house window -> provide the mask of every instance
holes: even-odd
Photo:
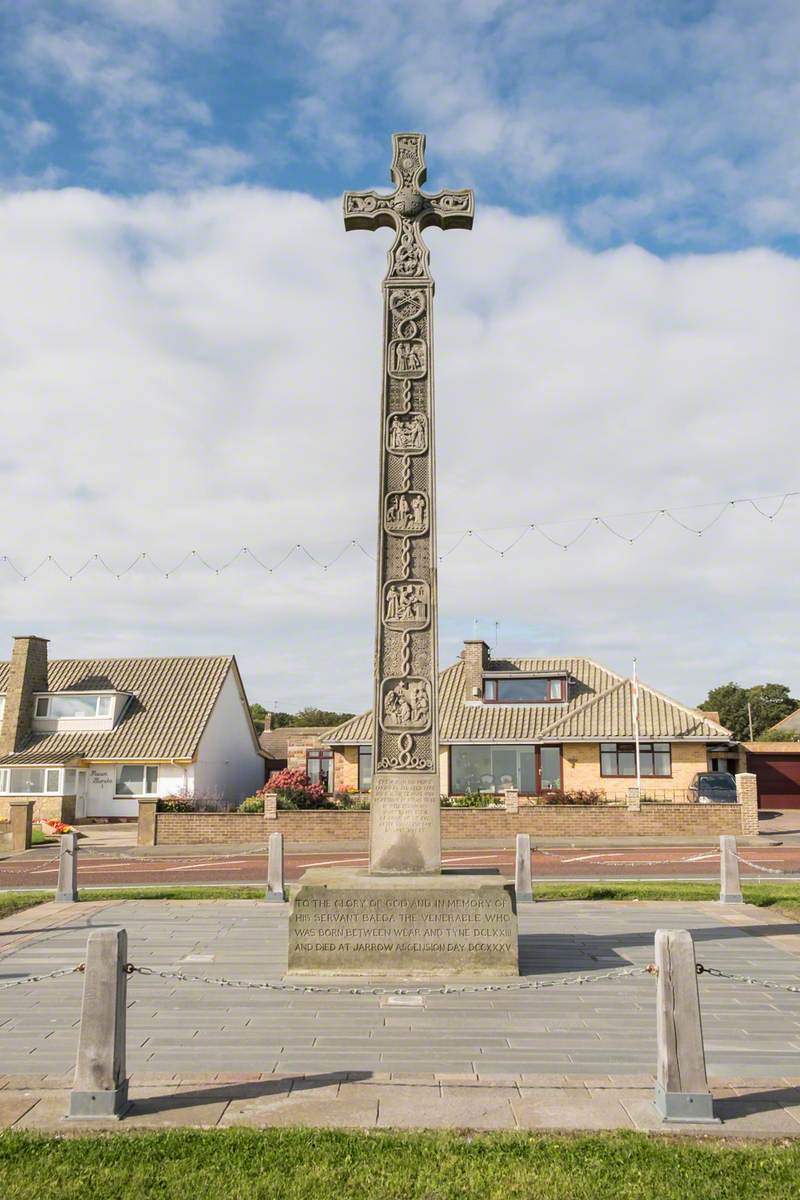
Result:
[[[55,719],[93,719],[111,716],[113,709],[113,697],[109,695],[71,694],[43,696],[37,697],[35,713],[36,717]]]
[[[142,796],[157,793],[158,777],[158,767],[154,766],[125,765],[117,767],[115,795],[121,797]]]
[[[451,750],[451,790],[453,794],[501,792],[508,788],[514,788],[525,794],[535,794],[543,790],[558,790],[561,786],[561,747],[505,746],[453,746]]]
[[[61,773],[59,768],[25,767],[27,768],[7,768],[0,770],[0,791],[6,794],[17,795],[31,795],[58,794],[60,790],[60,777]]]
[[[563,702],[567,697],[567,680],[563,677],[536,677],[515,676],[504,678],[484,678],[484,700],[489,703],[554,703]]]
[[[635,777],[636,773],[635,743],[602,743],[601,748],[601,776]],[[671,762],[671,747],[669,743],[655,742],[641,742],[640,747],[640,772],[642,777],[670,777],[672,773]]]
[[[331,793],[333,789],[334,777],[334,769],[333,752],[329,750],[308,750],[306,757],[306,771],[312,783],[321,783],[325,789],[326,793]]]
[[[358,787],[360,792],[365,792],[370,790],[372,782],[372,766],[373,758],[372,745],[368,746],[359,746],[358,751]]]

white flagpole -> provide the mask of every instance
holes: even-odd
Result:
[[[637,671],[637,660],[634,656],[633,663],[632,692],[632,711],[634,732],[635,748],[636,782],[637,792],[641,793],[640,747],[639,726],[639,701]]]

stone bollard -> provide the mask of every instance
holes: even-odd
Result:
[[[77,902],[79,898],[77,887],[77,836],[75,832],[61,834],[59,849],[59,868],[57,889],[55,897],[55,903]]]
[[[14,799],[9,801],[9,813],[11,830],[12,848],[13,852],[21,852],[30,848],[32,843],[32,826],[34,801]]]
[[[534,902],[532,890],[531,857],[531,843],[529,834],[519,833],[516,837],[515,884],[517,904]]]
[[[655,1095],[655,1107],[664,1121],[695,1123],[714,1123],[713,1101],[707,1081],[694,945],[690,933],[685,930],[657,930],[655,937],[655,964],[658,972],[657,987],[657,1065]]]
[[[720,839],[720,893],[719,902],[724,903],[742,903],[743,899],[741,891],[739,867],[736,839],[733,835],[722,835]]]
[[[129,1108],[126,1068],[127,938],[125,929],[109,927],[93,931],[88,937],[77,1061],[68,1114],[69,1118],[120,1118]]]
[[[513,813],[518,813],[519,809],[519,790],[509,788],[504,790],[504,807],[506,812]]]
[[[275,902],[284,902],[284,863],[283,834],[279,832],[271,833],[269,838],[268,861],[268,874],[265,900]]]

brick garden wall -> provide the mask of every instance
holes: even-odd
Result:
[[[539,837],[649,837],[664,838],[693,836],[715,838],[721,834],[754,833],[743,824],[743,805],[643,804],[640,811],[598,806],[522,806],[517,814],[501,810],[443,809],[441,813],[443,842],[479,842],[492,839],[512,839],[520,831]],[[289,846],[322,845],[362,849],[367,847],[369,812],[312,811],[279,811],[275,820],[265,821],[261,814],[198,814],[157,813],[155,824],[156,844],[263,843],[268,833],[282,831]]]

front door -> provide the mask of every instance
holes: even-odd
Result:
[[[120,815],[115,806],[114,794],[115,790],[115,771],[113,767],[97,767],[88,769],[86,789],[85,816],[92,817]]]

